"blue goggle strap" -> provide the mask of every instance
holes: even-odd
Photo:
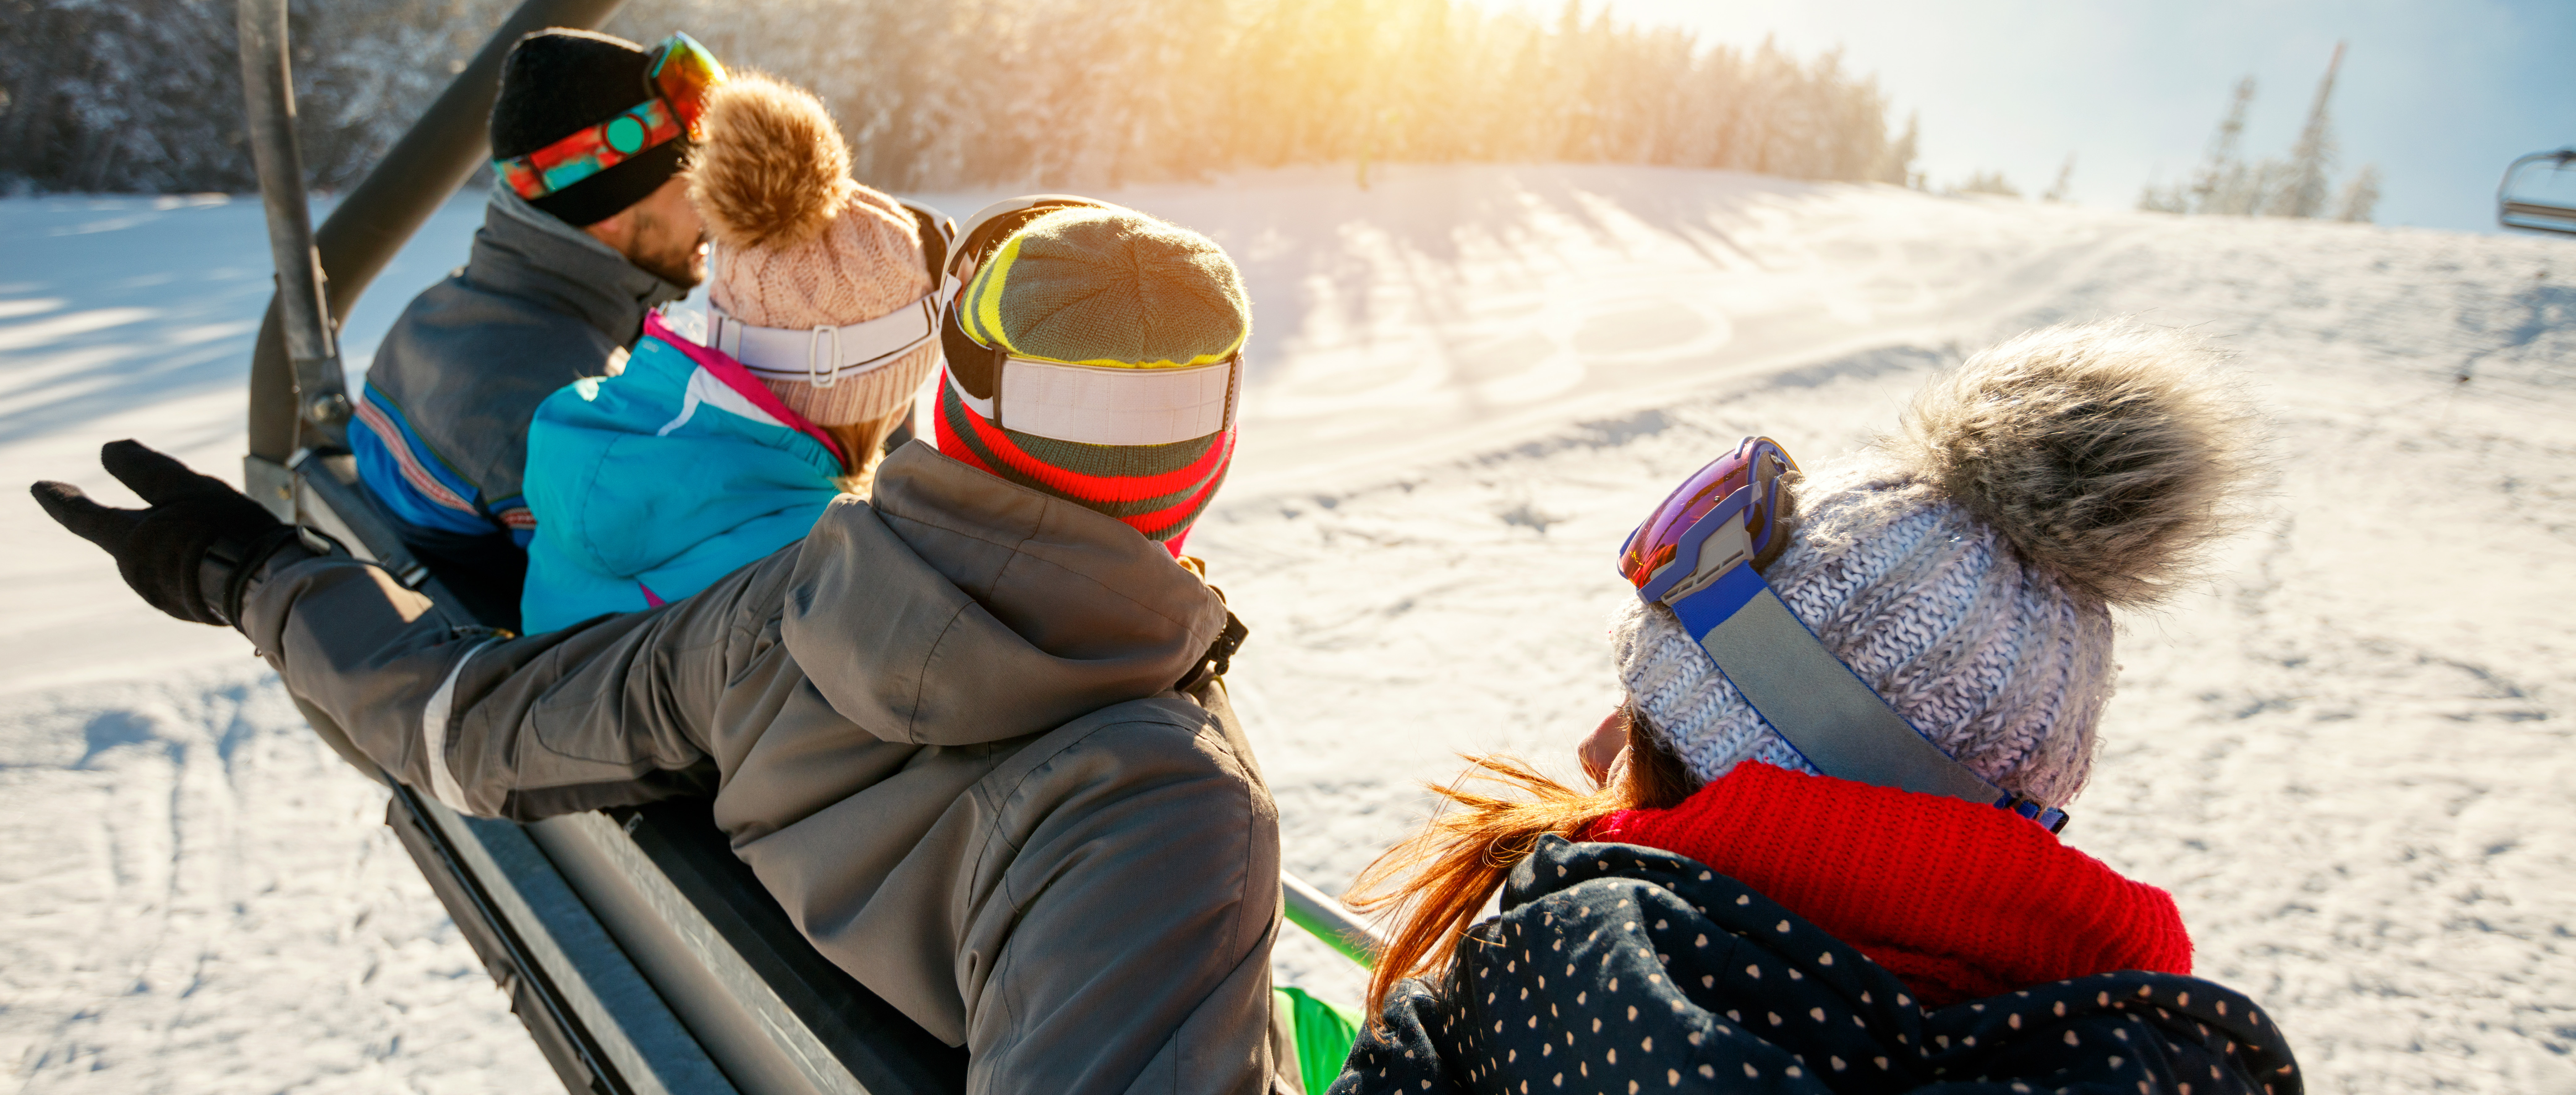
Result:
[[[1746,558],[1725,569],[1711,581],[1671,597],[1668,591],[1691,584],[1686,569],[1670,583],[1651,583],[1640,595],[1666,604],[1762,718],[1817,769],[1828,776],[2010,809],[2056,832],[2063,829],[2068,815],[2003,791],[1947,755],[1838,659],[1765,583]],[[1702,519],[1703,527],[1734,520],[1741,506],[1730,504]]]

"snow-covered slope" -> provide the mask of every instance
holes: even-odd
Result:
[[[2576,960],[2568,950],[2576,882],[2576,757],[2569,753],[2576,556],[2576,254],[2558,241],[2092,211],[1710,173],[1619,168],[1421,169],[1391,171],[1367,194],[1338,172],[1280,172],[1114,196],[1214,234],[1243,262],[1259,306],[1246,441],[1234,483],[1192,542],[1255,632],[1232,677],[1281,807],[1290,865],[1335,889],[1425,808],[1418,782],[1452,776],[1458,752],[1512,749],[1571,767],[1566,745],[1615,699],[1600,626],[1623,594],[1609,567],[1615,542],[1674,479],[1747,432],[1771,433],[1810,463],[1860,445],[1929,372],[1984,341],[2040,322],[2124,313],[2200,330],[2232,346],[2279,432],[2272,493],[2207,587],[2165,613],[2127,620],[2104,758],[2067,839],[2180,898],[2206,974],[2248,990],[2280,1016],[2319,1091],[2576,1091]],[[11,856],[0,861],[0,1047],[27,1091],[541,1090],[545,1067],[380,823],[381,796],[315,745],[239,640],[142,610],[101,558],[22,503],[0,508],[0,789]],[[0,476],[104,482],[91,457],[99,441],[135,434],[226,473],[240,450],[241,361],[265,291],[256,207],[41,200],[0,203],[18,281],[0,286]],[[459,258],[474,210],[445,212],[362,307],[349,341],[361,355],[409,290]],[[1282,974],[1337,996],[1356,995],[1353,970],[1292,932]],[[933,196],[959,214],[987,195]]]

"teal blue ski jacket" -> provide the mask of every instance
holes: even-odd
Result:
[[[845,468],[837,442],[793,412],[734,359],[676,334],[652,314],[621,375],[580,379],[542,401],[530,423],[524,484],[527,503],[537,518],[521,605],[525,633],[545,633],[602,614],[640,610],[688,597],[728,574],[805,537],[838,490],[833,481]]]

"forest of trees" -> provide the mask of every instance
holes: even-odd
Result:
[[[1914,126],[1891,133],[1886,99],[1872,78],[1846,71],[1835,54],[1801,60],[1773,47],[1709,45],[1678,29],[1627,26],[1571,0],[1554,19],[1496,10],[1464,0],[847,0],[633,0],[605,29],[647,43],[684,28],[734,66],[761,69],[812,88],[833,107],[854,146],[858,178],[893,191],[1009,184],[1075,188],[1203,176],[1217,170],[1319,162],[1590,161],[1729,168],[1798,178],[1906,182],[1915,153]],[[0,191],[242,191],[256,187],[242,135],[231,4],[214,0],[0,0]],[[354,183],[506,13],[509,0],[298,0],[291,25],[306,161],[319,188]]]

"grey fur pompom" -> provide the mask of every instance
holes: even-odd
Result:
[[[2138,607],[2157,603],[2188,575],[2209,543],[2227,532],[2254,460],[2253,418],[2240,394],[2221,374],[2222,355],[2184,332],[2124,320],[2040,328],[1983,351],[1920,391],[1905,417],[1903,435],[1881,441],[1906,469],[1961,502],[2007,537],[2023,559],[2109,606]]]

